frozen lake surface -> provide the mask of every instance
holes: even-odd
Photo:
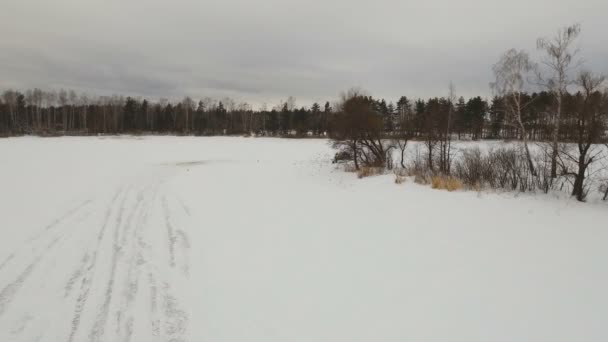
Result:
[[[46,138],[23,137],[0,140],[0,341],[157,341],[264,342],[409,341],[602,342],[608,340],[608,207],[599,203],[583,204],[550,196],[438,191],[410,182],[396,186],[392,175],[361,179],[336,169],[330,162],[333,153],[326,140],[168,137],[80,137]]]

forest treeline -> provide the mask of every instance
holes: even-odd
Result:
[[[235,103],[232,99],[215,100],[207,98],[195,102],[189,96],[177,103],[164,100],[154,102],[144,99],[126,96],[104,96],[93,98],[83,95],[78,96],[74,91],[46,91],[34,89],[25,91],[5,90],[0,97],[0,134],[7,136],[28,134],[51,135],[128,134],[224,135],[252,134],[274,136],[292,136],[297,137],[330,135],[340,110],[339,105],[328,102],[321,104],[316,103],[308,108],[295,106],[295,100],[291,98],[270,110],[253,110],[247,103]],[[395,102],[388,102],[384,99],[375,99],[370,96],[369,100],[375,112],[383,121],[383,131],[388,137],[406,126],[413,136],[423,136],[433,126],[438,129],[447,125],[449,114],[451,131],[458,139],[516,139],[521,135],[520,128],[507,120],[507,106],[505,96],[495,96],[489,101],[481,97],[451,99],[447,96],[424,99],[413,99],[403,96]],[[531,93],[521,92],[521,101],[528,104],[522,111],[522,120],[529,140],[547,140],[551,138],[553,113],[555,106],[555,97],[548,90]],[[597,89],[588,100],[580,89],[575,92],[564,92],[562,124],[559,134],[562,141],[573,141],[576,137],[577,113],[584,102],[603,113],[608,112],[608,94]]]
[[[605,124],[608,110],[608,93],[601,85],[604,79],[585,71],[575,70],[580,66],[576,57],[578,51],[572,45],[581,31],[578,25],[562,28],[554,37],[538,40],[538,47],[546,55],[539,63],[532,61],[526,52],[513,49],[507,50],[492,69],[496,79],[491,84],[493,96],[489,99],[478,96],[469,98],[457,97],[453,87],[442,96],[424,99],[402,96],[394,101],[364,95],[374,114],[382,123],[380,132],[388,138],[407,129],[408,135],[414,138],[447,132],[459,139],[519,139],[541,141],[577,141],[581,111],[594,111],[594,122]],[[148,134],[203,135],[251,135],[294,137],[317,136],[332,136],[344,111],[342,99],[334,103],[315,103],[309,107],[297,107],[295,98],[291,97],[270,109],[265,106],[254,111],[249,104],[226,98],[220,100],[207,97],[196,100],[188,96],[179,101],[160,100],[156,101],[124,95],[102,96],[91,96],[70,90],[43,90],[38,88],[25,90],[4,90],[0,96],[0,135],[7,136],[28,134],[43,135]],[[606,131],[600,131],[597,140],[606,139]]]
[[[581,107],[597,112],[605,122],[605,114],[608,110],[608,93],[601,85],[603,78],[596,85],[597,77],[587,72],[577,73],[580,66],[576,55],[579,51],[573,45],[580,32],[580,26],[574,25],[559,30],[553,37],[538,39],[537,46],[545,55],[540,62],[531,61],[526,52],[510,49],[500,59],[493,69],[496,79],[491,85],[493,95],[490,99],[479,96],[469,98],[457,97],[452,87],[441,96],[423,99],[404,96],[391,100],[367,96],[374,113],[382,122],[382,135],[390,136],[406,128],[413,138],[427,135],[434,130],[439,132],[448,131],[459,139],[521,139],[543,141],[576,141]],[[254,111],[251,105],[228,98],[221,99],[184,97],[181,101],[155,100],[123,95],[97,96],[78,94],[72,90],[45,90],[36,88],[23,90],[6,89],[0,93],[0,136],[31,134],[40,135],[152,134],[203,135],[250,135],[303,137],[308,136],[331,136],[342,110],[340,102],[315,103],[309,107],[297,107],[295,98],[291,97],[270,109],[265,106]],[[587,85],[581,77],[583,73],[588,74]],[[606,132],[602,130],[599,139],[606,139]]]

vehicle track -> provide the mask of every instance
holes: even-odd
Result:
[[[54,219],[42,229],[42,232],[35,234],[27,239],[26,242],[19,247],[6,257],[4,261],[0,265],[0,272],[13,260],[20,254],[21,250],[31,247],[32,243],[42,239],[51,231],[62,223],[81,211],[85,206],[86,206],[93,202],[90,200],[85,200],[76,206],[70,209],[58,217]]]
[[[106,210],[101,227],[97,236],[97,240],[96,245],[85,271],[83,273],[84,275],[81,281],[80,292],[75,305],[73,312],[74,313],[71,324],[71,328],[68,339],[69,342],[73,342],[79,329],[84,309],[88,300],[90,292],[90,288],[95,274],[95,269],[97,258],[100,248],[101,243],[105,234],[109,221],[115,205],[120,195],[125,196],[124,189],[120,188],[115,194]]]
[[[176,240],[175,231],[172,224],[171,224],[167,199],[164,195],[162,198],[162,205],[164,217],[165,224],[167,232],[167,238],[169,254],[169,264],[171,267],[175,267],[175,246]]]
[[[38,266],[41,261],[50,253],[60,240],[66,238],[66,232],[59,233],[47,244],[43,244],[42,251],[37,254],[32,261],[21,271],[17,277],[0,291],[0,318],[4,314],[8,306],[14,299],[17,294],[30,276]],[[49,229],[56,227],[67,219],[75,214],[83,207],[92,201],[86,201],[55,220],[45,228],[44,232],[40,234],[34,239],[29,241],[36,241],[41,240]],[[70,232],[76,229],[78,221],[74,221],[71,228],[67,228]],[[13,260],[15,255],[20,255],[15,251],[9,259]],[[91,213],[88,213],[83,219]],[[22,249],[26,249],[22,245]],[[5,265],[3,262],[3,268]]]
[[[17,293],[24,283],[34,270],[45,254],[44,252],[36,257],[19,275],[15,280],[7,285],[0,293],[0,317],[5,313],[7,307],[12,301]],[[46,251],[50,250],[54,246],[55,246],[59,238],[55,238],[48,246]]]
[[[129,196],[125,196],[118,210],[118,213],[115,222],[112,247],[111,268],[109,278],[107,281],[103,304],[99,310],[94,325],[89,334],[89,341],[94,342],[99,341],[104,334],[110,311],[110,305],[112,300],[116,275],[116,272],[122,247],[119,239],[120,229],[123,224],[126,200]],[[129,221],[127,221],[125,225],[129,226]],[[137,208],[138,204],[136,204],[135,209]],[[131,214],[128,218],[132,218]]]
[[[101,198],[84,201],[60,215],[3,260],[0,266],[0,274],[17,269],[13,279],[0,290],[0,318],[11,311],[0,324],[9,327],[10,339],[16,341],[29,341],[47,338],[53,334],[68,342],[87,341],[91,342],[114,341],[131,342],[142,325],[149,327],[148,336],[159,341],[187,341],[189,318],[183,290],[189,276],[189,250],[191,246],[187,223],[191,215],[189,207],[178,197],[167,193],[166,179],[169,174],[165,168],[117,189],[104,203]],[[57,311],[67,313],[66,319],[31,310],[38,304],[28,302],[19,292],[28,293],[34,290],[34,281],[41,281],[47,273],[52,274],[52,282],[39,287],[45,295],[58,294]],[[100,221],[88,220],[82,224],[95,210],[83,210],[90,207],[102,209],[104,213],[93,216]],[[67,265],[73,265],[59,273],[46,266]],[[148,308],[147,314],[141,315],[140,306]],[[61,253],[65,249],[70,249],[69,254]],[[18,270],[16,262],[23,266]]]

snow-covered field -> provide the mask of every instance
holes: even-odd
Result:
[[[324,140],[166,137],[48,138],[23,137],[0,140],[0,341],[139,341],[282,342],[390,341],[511,342],[608,341],[608,205],[588,204],[545,196],[438,191],[409,182],[398,186],[391,175],[362,179],[335,169],[330,162],[332,152]]]

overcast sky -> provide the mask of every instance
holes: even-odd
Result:
[[[166,97],[176,99],[189,95],[196,99],[207,96],[218,98],[227,96],[254,104],[266,103],[270,106],[292,94],[300,105],[337,98],[341,91],[354,86],[362,87],[375,96],[394,100],[400,96],[417,97],[440,96],[446,94],[450,79],[455,83],[458,96],[490,95],[491,67],[503,51],[512,47],[526,49],[534,53],[536,37],[551,35],[561,26],[580,22],[583,32],[577,43],[588,69],[608,75],[608,0],[426,0],[422,1],[396,0],[353,1],[349,0],[9,0],[0,0],[0,87],[57,89],[68,88],[99,95],[118,93],[153,98]]]

